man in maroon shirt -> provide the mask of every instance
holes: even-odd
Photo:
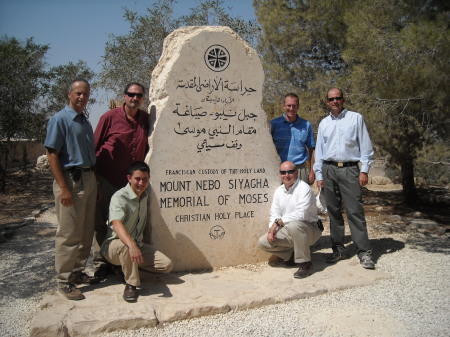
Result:
[[[94,134],[95,148],[97,160],[96,171],[102,198],[97,204],[96,211],[94,253],[94,264],[97,268],[95,276],[105,280],[108,270],[106,262],[100,253],[100,247],[106,237],[109,206],[112,195],[128,183],[127,176],[130,165],[136,161],[143,161],[148,150],[149,122],[149,114],[145,111],[139,109],[144,100],[144,88],[140,83],[132,82],[125,87],[123,98],[125,103],[120,107],[107,111],[100,119]]]

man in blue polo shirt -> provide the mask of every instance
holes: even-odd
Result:
[[[274,143],[281,162],[290,161],[294,163],[299,171],[299,178],[309,184],[313,184],[315,179],[314,169],[313,171],[315,143],[312,127],[310,122],[298,116],[297,112],[299,107],[299,99],[297,95],[293,93],[287,93],[284,98],[284,102],[283,106],[284,114],[279,117],[274,119],[270,122],[271,126],[271,132]],[[306,165],[306,160],[311,159],[307,169]]]
[[[80,300],[86,298],[75,285],[83,283],[91,284],[99,281],[95,278],[89,277],[84,271],[90,252],[94,231],[95,206],[97,194],[96,178],[94,172],[94,166],[96,161],[93,132],[91,124],[84,115],[84,109],[88,101],[90,93],[90,84],[85,80],[76,80],[71,83],[68,94],[69,104],[50,119],[48,125],[45,143],[50,168],[54,178],[53,189],[58,224],[55,241],[55,266],[59,291],[69,300]]]

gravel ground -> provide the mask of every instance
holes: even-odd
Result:
[[[103,334],[102,337],[157,336],[359,336],[450,336],[450,317],[448,313],[450,306],[450,252],[449,241],[446,235],[439,236],[414,231],[409,233],[393,233],[385,236],[405,243],[404,247],[394,251],[384,254],[378,258],[377,268],[390,274],[392,278],[367,286],[261,308],[193,319],[167,324],[163,327]],[[30,323],[37,311],[42,294],[48,289],[55,286],[53,266],[54,242],[54,224],[46,221],[46,211],[34,225],[20,228],[12,239],[0,245],[0,336],[16,337],[29,336]]]
[[[22,227],[16,231],[13,237],[5,243],[0,244],[0,336],[16,337],[29,336],[30,324],[38,309],[38,306],[44,292],[51,287],[56,285],[54,274],[54,237],[55,225],[49,222],[45,222],[45,217],[41,217],[43,222],[36,222],[32,225]]]
[[[255,309],[171,323],[162,328],[141,329],[136,331],[120,331],[102,335],[102,337],[173,336],[325,336],[335,337],[342,336],[450,336],[450,323],[448,311],[450,307],[450,264],[448,239],[442,240],[437,239],[435,244],[440,247],[439,252],[432,252],[419,249],[412,245],[408,245],[402,250],[382,256],[378,261],[378,268],[394,276],[390,279],[382,281],[370,286],[355,288],[306,299]]]

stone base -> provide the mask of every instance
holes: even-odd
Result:
[[[142,286],[137,303],[127,303],[122,298],[124,286],[115,276],[110,276],[108,280],[98,285],[80,287],[87,299],[80,301],[68,301],[55,290],[48,292],[40,303],[41,310],[33,320],[30,335],[35,337],[72,336],[92,336],[120,329],[131,330],[143,327],[154,327],[160,324],[191,318],[228,312],[232,310],[242,310],[320,295],[332,291],[370,284],[390,276],[380,271],[363,269],[356,257],[332,265],[325,263],[325,257],[330,250],[313,252],[313,274],[305,279],[294,279],[293,274],[297,269],[287,267],[282,263],[246,265],[230,268],[223,268],[217,271],[192,273],[172,273],[168,275],[159,275],[142,272]]]

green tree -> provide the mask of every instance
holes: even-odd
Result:
[[[421,178],[426,182],[430,182],[439,186],[445,186],[450,184],[450,140],[444,141],[438,140],[432,144],[427,146],[418,153],[418,158],[415,162],[415,176]]]
[[[178,26],[186,25],[193,26],[203,26],[207,25],[214,26],[227,26],[229,27],[239,34],[239,36],[252,46],[256,46],[257,39],[260,28],[256,21],[252,20],[245,20],[239,17],[235,18],[230,15],[223,6],[226,4],[226,1],[220,0],[202,0],[197,6],[190,9],[191,11],[188,15],[182,16],[176,21]]]
[[[83,78],[89,81],[95,78],[95,74],[88,67],[85,62],[72,63],[47,69],[48,65],[45,60],[45,55],[49,49],[49,45],[39,45],[34,43],[33,37],[22,42],[14,38],[4,36],[0,40],[0,99],[2,103],[0,107],[0,193],[4,193],[6,186],[6,171],[8,167],[9,145],[13,139],[22,138],[38,142],[42,142],[46,134],[47,118],[62,109],[68,102],[67,92],[72,79]]]
[[[188,25],[227,25],[243,37],[248,39],[251,44],[259,30],[255,21],[245,21],[238,18],[232,18],[223,7],[225,1],[219,0],[208,0],[200,1],[196,7],[191,9],[191,14],[177,18],[173,17],[173,8],[175,1],[171,0],[162,0],[147,10],[147,14],[141,16],[134,12],[126,9],[124,17],[130,24],[130,32],[124,36],[111,35],[106,44],[99,84],[106,89],[120,95],[125,85],[132,81],[136,81],[146,86],[150,85],[152,71],[157,64],[163,49],[164,38],[178,27]]]
[[[97,101],[93,97],[95,93],[96,87],[95,79],[96,75],[88,66],[86,62],[80,60],[76,63],[70,62],[66,65],[61,65],[50,68],[49,72],[50,84],[49,91],[45,98],[45,100],[42,105],[42,108],[48,112],[48,115],[52,115],[62,109],[68,102],[68,97],[67,95],[70,83],[75,79],[85,79],[90,83],[91,89],[91,97],[88,104],[85,109],[85,115],[89,118],[89,105],[93,104]]]
[[[280,113],[280,99],[288,92],[298,92],[301,97],[306,90],[321,89],[310,85],[324,74],[335,72],[344,72],[346,65],[342,58],[342,51],[345,46],[345,34],[346,26],[343,15],[352,5],[353,0],[317,0],[313,1],[297,0],[254,0],[257,19],[263,29],[258,46],[258,50],[262,58],[266,76],[265,83],[264,107],[270,118]],[[323,92],[314,91],[309,93],[314,97],[323,96]]]
[[[401,171],[404,200],[411,205],[417,204],[418,198],[414,182],[414,164],[420,150],[434,141],[448,137],[449,125],[449,108],[448,81],[450,53],[449,16],[448,6],[442,1],[417,1],[407,0],[394,2],[387,0],[370,1],[359,1],[345,14],[348,30],[346,36],[347,44],[343,57],[349,66],[350,74],[344,82],[351,92],[353,103],[367,113],[371,126],[372,137],[379,148],[388,153],[393,164],[398,165]]]
[[[136,81],[141,83],[146,86],[150,83],[152,69],[157,65],[162,49],[164,38],[175,28],[173,20],[171,17],[173,12],[172,5],[173,0],[163,1],[147,9],[147,15],[140,16],[135,12],[125,9],[124,18],[130,25],[130,30],[129,34],[121,36],[111,34],[106,44],[103,59],[102,70],[100,74],[100,85],[106,89],[120,95],[123,89],[127,83]]]
[[[346,106],[362,112],[367,118],[371,135],[377,149],[377,154],[386,153],[390,155],[390,161],[401,168],[404,200],[413,206],[418,201],[414,183],[414,163],[419,151],[429,144],[445,139],[449,129],[449,97],[448,93],[449,55],[449,3],[441,0],[402,0],[398,1],[382,0],[367,1],[363,0],[334,1],[328,0],[307,1],[303,0],[254,0],[257,16],[263,31],[259,46],[266,72],[265,107],[271,117],[279,108],[279,98],[288,91],[298,91],[302,99],[300,108],[309,112],[304,115],[316,125],[318,116],[323,117],[326,109],[323,102],[324,93],[331,86],[338,86],[343,88],[347,98]]]
[[[0,165],[0,193],[4,193],[6,185],[6,171],[8,163],[9,144],[13,138],[24,138],[33,139],[36,131],[44,118],[36,109],[36,105],[39,99],[45,95],[48,89],[48,75],[46,71],[45,55],[50,46],[35,44],[32,38],[25,41],[21,42],[14,38],[3,36],[0,40],[0,102],[2,103],[0,107],[0,148],[1,152]]]

